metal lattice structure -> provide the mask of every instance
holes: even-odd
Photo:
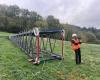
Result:
[[[38,28],[36,28],[32,30],[27,32],[22,32],[18,34],[11,35],[10,34],[9,39],[19,46],[33,61],[35,64],[39,64],[41,61],[48,60],[56,60],[54,59],[62,60],[64,57],[64,53],[63,55],[64,51],[63,52],[64,48],[64,30],[40,30],[40,32]],[[59,53],[55,52],[55,49],[57,40],[59,40],[59,41],[61,45],[61,53]]]

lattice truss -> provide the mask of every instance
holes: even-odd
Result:
[[[41,30],[40,32],[38,28],[33,28],[35,29],[26,32],[22,32],[18,34],[11,35],[10,34],[9,39],[19,46],[32,60],[34,64],[38,64],[42,61],[51,60],[57,60],[55,59],[62,60],[64,57],[64,53],[63,55],[64,51],[63,52],[64,48],[64,32],[65,34],[64,30]]]

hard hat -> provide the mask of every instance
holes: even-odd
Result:
[[[72,34],[72,37],[77,37],[77,34],[73,33],[75,34]]]

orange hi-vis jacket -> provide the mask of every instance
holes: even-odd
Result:
[[[80,42],[78,38],[76,39],[72,39],[71,42],[72,48],[74,51],[80,48]]]

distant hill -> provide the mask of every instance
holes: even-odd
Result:
[[[94,27],[89,28],[83,27],[85,28],[82,28],[78,26],[67,24],[63,24],[63,27],[66,31],[66,39],[68,40],[72,39],[71,38],[72,33],[77,33],[80,38],[81,38],[83,42],[94,43],[100,43],[100,29],[92,28]]]
[[[8,5],[0,5],[0,31],[4,31],[9,32],[16,33],[29,30],[35,28],[33,27],[46,28],[52,28],[56,29],[57,28],[61,28],[65,29],[66,33],[66,38],[64,39],[68,40],[72,39],[71,38],[72,33],[77,33],[79,36],[83,41],[83,42],[94,43],[100,43],[100,29],[92,28],[94,27],[90,28],[85,28],[87,27],[81,28],[81,27],[69,24],[64,24],[60,23],[59,19],[58,19],[51,15],[48,15],[46,19],[36,12],[34,11],[30,11],[27,9],[22,9],[20,8],[16,5],[6,6]]]

